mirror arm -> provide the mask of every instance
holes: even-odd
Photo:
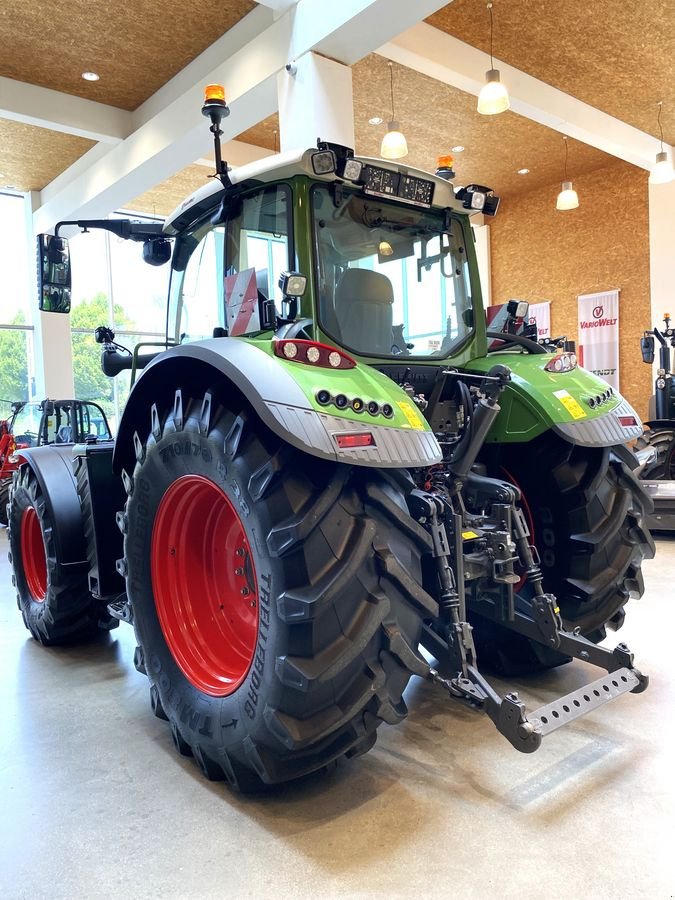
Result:
[[[58,236],[61,228],[67,226],[76,226],[86,233],[91,228],[106,230],[125,240],[142,241],[163,236],[163,223],[149,223],[133,222],[127,219],[111,220],[101,219],[103,220],[66,220],[58,222],[55,227],[55,236]]]

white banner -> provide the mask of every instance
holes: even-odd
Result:
[[[619,290],[603,292],[578,296],[578,356],[580,365],[602,378],[619,391]]]
[[[532,303],[529,306],[528,321],[529,324],[536,322],[537,328],[537,339],[540,340],[551,337],[551,324],[550,301],[542,301],[544,302]]]

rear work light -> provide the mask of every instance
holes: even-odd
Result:
[[[544,367],[547,372],[558,373],[570,371],[577,367],[577,358],[575,353],[561,353],[552,358]]]
[[[292,361],[330,369],[350,369],[356,367],[356,361],[345,353],[333,347],[317,342],[305,340],[281,339],[274,342],[274,351],[277,356],[288,361]]]
[[[340,434],[335,436],[336,442],[340,449],[350,449],[364,447],[375,446],[375,439],[371,432],[363,432],[352,434]]]

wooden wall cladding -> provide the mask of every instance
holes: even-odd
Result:
[[[490,223],[491,237],[492,303],[499,304],[513,298],[532,301],[551,300],[551,331],[577,340],[577,295],[620,288],[620,389],[643,417],[647,417],[649,398],[652,392],[651,368],[641,361],[639,339],[644,329],[651,327],[648,207],[648,173],[629,164],[619,162],[579,177],[574,183],[580,202],[578,210],[556,211],[555,204],[559,183],[522,195],[505,198],[495,219]]]

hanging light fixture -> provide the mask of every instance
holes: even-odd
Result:
[[[573,188],[572,181],[567,181],[568,140],[568,136],[564,136],[565,148],[564,179],[562,183],[562,188],[557,198],[556,209],[561,210],[571,210],[579,207],[579,201],[577,193]]]
[[[671,182],[675,179],[675,171],[667,153],[664,149],[663,138],[663,131],[661,123],[661,117],[662,101],[658,102],[658,114],[657,118],[660,134],[660,150],[656,155],[656,160],[649,177],[649,184],[663,184]]]
[[[477,108],[478,113],[485,115],[496,115],[511,108],[507,88],[501,83],[499,70],[494,68],[493,51],[493,23],[492,2],[487,2],[490,20],[490,54],[491,68],[486,73],[486,83],[482,88],[479,94]]]
[[[404,135],[400,130],[399,124],[395,117],[394,102],[393,75],[393,63],[389,60],[391,97],[392,117],[388,124],[388,129],[381,143],[380,155],[386,159],[398,159],[404,157],[408,154],[408,148],[406,139]]]

